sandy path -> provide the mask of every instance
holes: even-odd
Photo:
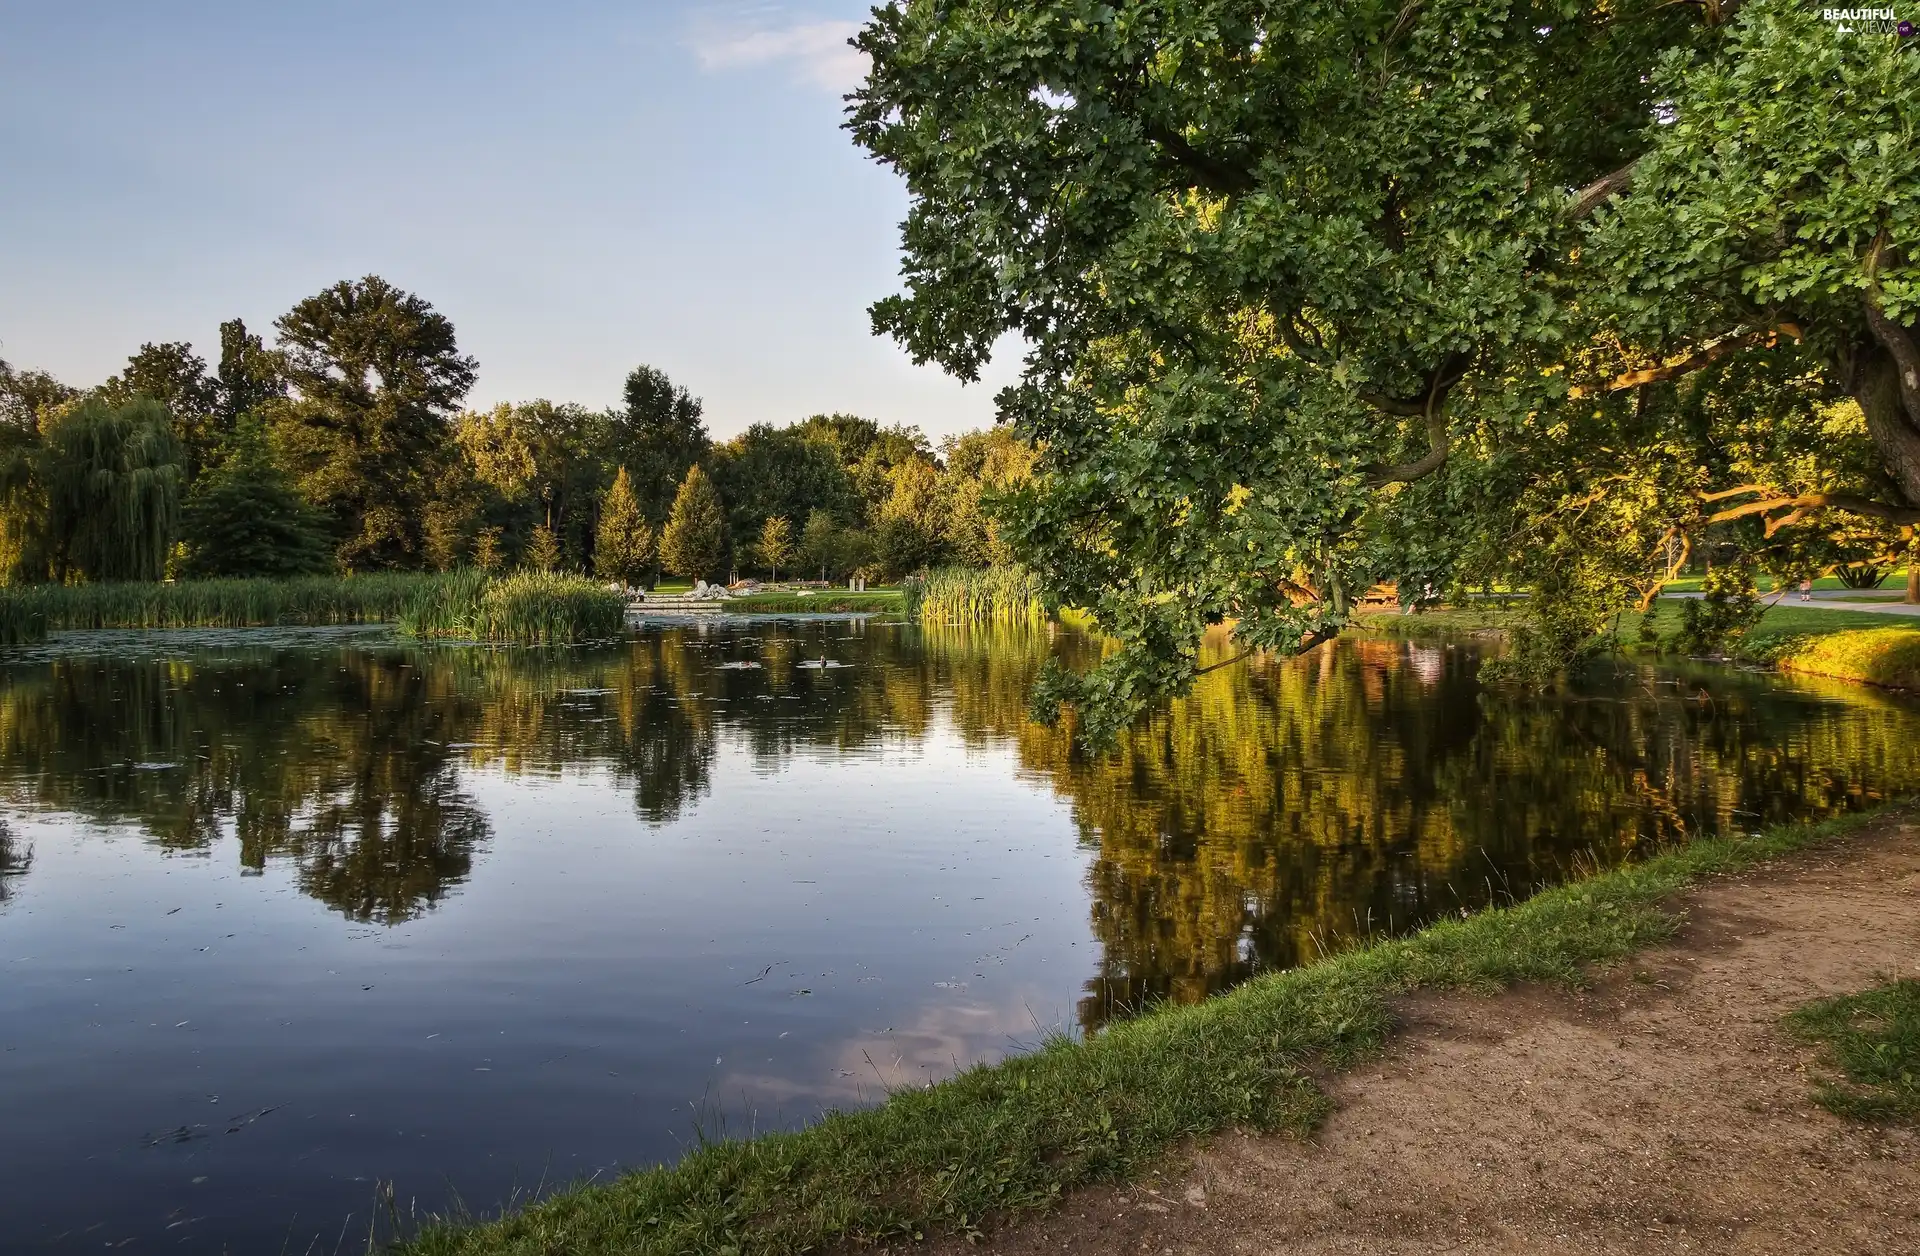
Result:
[[[1494,998],[1422,997],[1403,1005],[1406,1027],[1385,1059],[1331,1080],[1339,1110],[1311,1142],[1229,1135],[1196,1150],[1185,1169],[1128,1190],[1084,1192],[1053,1213],[974,1245],[934,1243],[932,1251],[1023,1253],[1731,1252],[1920,1254],[1920,1131],[1850,1126],[1810,1102],[1810,1053],[1781,1037],[1778,1018],[1807,999],[1860,989],[1894,975],[1920,976],[1920,827],[1889,823],[1825,849],[1695,891],[1684,900],[1688,923],[1673,944],[1646,953],[1579,995],[1530,988]]]

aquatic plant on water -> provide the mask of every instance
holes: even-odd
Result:
[[[454,576],[414,573],[378,573],[346,576],[320,576],[285,579],[222,579],[163,582],[138,581],[26,585],[0,588],[0,646],[43,642],[50,631],[97,629],[233,628],[290,625],[307,626],[390,622],[399,618],[402,610]]]
[[[1048,609],[1038,576],[1024,567],[1011,566],[984,569],[944,568],[930,572],[919,595],[919,614],[924,623],[1043,623],[1048,617]]]
[[[626,599],[621,593],[585,577],[532,570],[494,579],[481,572],[461,572],[422,594],[400,617],[400,631],[419,638],[445,637],[528,645],[570,644],[619,636],[625,624]]]

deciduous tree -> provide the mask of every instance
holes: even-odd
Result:
[[[48,419],[36,473],[45,492],[44,549],[49,575],[56,580],[158,580],[164,573],[167,555],[177,535],[184,482],[184,451],[173,433],[168,412],[160,403],[142,396],[117,404],[97,394]]]
[[[777,582],[779,566],[793,556],[794,550],[791,522],[786,517],[774,516],[766,519],[760,533],[756,548],[762,562],[770,568],[773,581]]]
[[[377,276],[339,283],[300,303],[276,323],[285,375],[296,396],[274,410],[274,442],[303,495],[331,515],[341,563],[348,567],[419,567],[425,560],[423,525],[436,480],[452,454],[450,417],[474,381],[475,361],[459,353],[452,323],[421,298],[398,289]]]
[[[1077,703],[1084,733],[1103,740],[1193,678],[1202,628],[1231,617],[1240,645],[1296,652],[1339,630],[1362,591],[1385,578],[1418,595],[1492,556],[1550,552],[1524,543],[1515,503],[1569,463],[1592,471],[1589,495],[1625,490],[1651,551],[1673,502],[1689,503],[1692,530],[1764,515],[1774,531],[1835,508],[1910,524],[1920,500],[1729,483],[1702,429],[1685,427],[1687,377],[1751,356],[1757,376],[1815,373],[1814,393],[1853,392],[1873,427],[1909,411],[1896,365],[1913,338],[1920,78],[1900,41],[1853,36],[1787,0],[1652,7],[1628,16],[1603,0],[1449,0],[1328,6],[1311,0],[1197,0],[1179,5],[910,0],[877,9],[857,41],[873,66],[852,107],[854,137],[907,181],[903,293],[875,304],[875,328],[967,380],[1011,332],[1030,345],[1023,375],[1001,406],[1039,453],[1038,476],[1016,498],[1009,538],[1067,603],[1089,606],[1124,646],[1083,677],[1052,670],[1038,696],[1041,715]],[[1606,468],[1611,433],[1654,430],[1710,474],[1695,483],[1621,483]],[[1887,477],[1898,484],[1904,438],[1874,433]],[[1555,518],[1573,520],[1578,496],[1553,495]],[[1709,496],[1757,487],[1708,511]]]
[[[160,403],[168,411],[174,433],[186,454],[186,475],[188,484],[210,463],[230,430],[220,409],[218,384],[207,372],[207,364],[186,342],[146,343],[130,357],[125,368],[101,387],[104,395],[117,405],[142,396]]]
[[[703,404],[683,387],[675,386],[661,370],[645,365],[634,368],[625,381],[623,407],[610,412],[606,453],[610,464],[628,469],[636,498],[648,520],[663,521],[689,468],[705,457],[711,444],[702,418]]]
[[[860,512],[854,487],[832,444],[807,438],[801,426],[778,427],[760,422],[714,450],[707,464],[716,490],[726,505],[730,543],[738,554],[749,553],[765,520],[772,517],[806,518],[816,509],[824,509],[843,519],[858,519]]]

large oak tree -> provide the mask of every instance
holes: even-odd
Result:
[[[1841,507],[1894,527],[1920,519],[1920,487],[1898,469],[1920,410],[1892,385],[1913,338],[1918,73],[1899,41],[1853,36],[1782,0],[1623,3],[1619,0],[1035,0],[912,0],[879,9],[856,42],[873,60],[849,121],[856,140],[903,176],[913,200],[903,231],[905,292],[875,305],[874,324],[922,359],[969,380],[1010,333],[1028,345],[1023,379],[1000,402],[1041,456],[1009,532],[1062,599],[1090,607],[1127,646],[1082,678],[1054,674],[1040,704],[1074,700],[1091,735],[1109,735],[1192,676],[1205,623],[1231,617],[1245,646],[1297,650],[1338,630],[1364,588],[1385,577],[1416,597],[1473,567],[1551,552],[1528,528],[1578,538],[1578,495],[1618,496],[1616,529],[1638,542],[1723,522],[1742,508],[1777,527]],[[1724,447],[1755,412],[1797,422],[1850,392],[1865,410],[1880,481],[1820,492],[1754,475],[1777,465]],[[1541,487],[1576,466],[1587,482],[1573,495]]]

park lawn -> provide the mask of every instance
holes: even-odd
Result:
[[[1493,633],[1502,633],[1519,623],[1524,615],[1524,602],[1504,607],[1494,604],[1477,604],[1465,606],[1446,606],[1422,610],[1409,616],[1396,609],[1362,612],[1356,616],[1356,623],[1367,630],[1420,638]]]
[[[1768,606],[1757,625],[1731,646],[1731,654],[1744,661],[1771,664],[1782,670],[1894,688],[1920,690],[1920,618],[1909,619],[1864,611],[1848,611],[1783,602]],[[1520,620],[1523,610],[1478,606],[1438,608],[1409,616],[1390,611],[1362,615],[1358,622],[1364,628],[1418,639],[1504,632]],[[1619,649],[1638,654],[1654,650],[1642,639],[1640,616],[1622,614],[1605,636]],[[1681,627],[1685,599],[1663,598],[1656,603],[1652,625],[1661,642],[1673,642]]]
[[[1907,568],[1901,567],[1890,570],[1877,590],[1898,595],[1903,592],[1907,576]],[[1668,583],[1667,590],[1671,592],[1699,592],[1701,587],[1702,577],[1692,576],[1680,578]],[[1848,588],[1838,577],[1826,576],[1813,581],[1813,588],[1817,590],[1841,591]],[[1759,582],[1762,593],[1775,591],[1772,581],[1762,576]]]
[[[840,590],[819,590],[806,597],[788,591],[737,596],[725,602],[726,611],[750,613],[801,613],[898,612],[905,608],[904,592],[897,589],[869,589],[863,592]]]
[[[1736,652],[1741,656],[1771,661],[1767,654],[1785,640],[1816,637],[1856,630],[1898,628],[1904,623],[1899,618],[1873,612],[1830,609],[1782,601],[1768,606],[1759,623],[1746,634]],[[1663,598],[1656,603],[1655,628],[1664,639],[1677,633],[1681,625],[1685,599]],[[1624,644],[1638,640],[1639,616],[1621,616],[1617,635]]]
[[[771,1256],[943,1233],[974,1236],[992,1221],[1047,1206],[1075,1187],[1137,1177],[1191,1139],[1235,1128],[1308,1133],[1332,1108],[1315,1075],[1377,1055],[1395,1025],[1390,999],[1417,989],[1493,992],[1526,980],[1578,986],[1592,965],[1614,961],[1672,935],[1681,919],[1668,900],[1687,886],[1835,838],[1866,820],[1855,815],[1817,825],[1779,826],[1750,836],[1706,839],[1526,899],[1263,977],[1200,1004],[1164,1007],[1080,1041],[1056,1037],[1033,1052],[971,1069],[932,1087],[897,1090],[878,1108],[834,1113],[800,1131],[697,1145],[680,1162],[557,1193],[495,1221],[434,1224],[396,1249],[407,1256],[544,1256],[548,1253]]]
[[[1884,626],[1870,629],[1858,629],[1801,639],[1778,645],[1773,660],[1781,670],[1855,681],[1889,688],[1920,690],[1920,627]]]

